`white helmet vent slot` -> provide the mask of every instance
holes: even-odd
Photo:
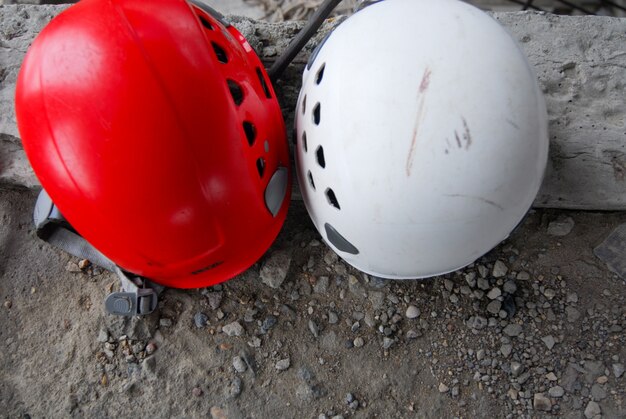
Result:
[[[306,152],[308,151],[307,138],[306,133],[307,132],[303,131],[302,136],[302,145],[304,152]]]
[[[315,184],[311,171],[310,170],[307,172],[307,176],[309,183],[313,190],[315,190],[316,189]]]
[[[338,201],[336,196],[334,192],[331,188],[327,188],[325,193],[328,200],[329,204],[339,210],[341,209]]]
[[[325,62],[318,71],[316,75],[315,82],[318,86],[320,84],[323,78],[325,66]]]
[[[304,115],[306,111],[306,102],[307,96],[305,95],[303,99],[302,106],[302,114]]]
[[[313,121],[315,125],[319,125],[320,124],[321,116],[321,104],[318,102],[315,106],[313,110]]]
[[[316,156],[317,162],[320,166],[320,167],[325,168],[326,165],[325,160],[324,151],[322,146],[321,145],[317,148],[316,152]]]

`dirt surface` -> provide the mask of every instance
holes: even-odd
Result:
[[[30,216],[36,194],[30,191],[1,190],[0,195],[0,325],[0,409],[5,417],[212,417],[216,418],[267,417],[540,417],[544,416],[593,417],[596,406],[605,417],[626,417],[624,365],[625,283],[604,267],[591,250],[626,218],[626,213],[533,212],[508,241],[464,271],[424,281],[385,281],[365,276],[340,261],[323,243],[308,218],[301,202],[293,202],[286,227],[269,253],[241,276],[209,290],[165,290],[155,314],[130,320],[105,314],[102,302],[116,277],[93,267],[80,271],[77,260],[35,238]],[[492,301],[500,301],[500,310],[494,310]]]

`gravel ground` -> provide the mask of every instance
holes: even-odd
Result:
[[[102,417],[155,416],[231,418],[250,417],[550,417],[626,417],[624,398],[626,393],[624,331],[626,319],[624,282],[606,269],[591,251],[618,225],[626,221],[626,213],[604,213],[533,211],[508,241],[463,271],[424,281],[389,281],[368,277],[346,265],[324,245],[308,219],[301,202],[293,202],[286,227],[269,253],[246,273],[219,286],[198,290],[165,290],[155,314],[130,320],[105,314],[101,303],[116,278],[54,249],[35,238],[31,223],[31,209],[36,195],[30,191],[0,190],[0,325],[0,410],[8,417]]]

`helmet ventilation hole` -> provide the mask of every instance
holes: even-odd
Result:
[[[325,193],[329,203],[334,207],[338,209],[340,209],[340,205],[339,204],[336,196],[334,192],[331,188],[328,188]]]
[[[243,124],[244,131],[248,142],[251,147],[255,142],[256,138],[256,130],[254,126],[251,122],[247,121],[244,121]]]
[[[213,48],[219,62],[224,64],[228,62],[228,58],[226,53],[224,49],[216,43],[215,42],[211,42]]]
[[[201,22],[204,27],[210,30],[213,30],[213,27],[206,18],[201,15],[198,15]]]
[[[302,106],[302,114],[304,115],[306,111],[306,102],[307,96],[305,95],[303,99]]]
[[[260,81],[262,87],[264,91],[266,98],[271,99],[272,97],[268,86],[264,76],[263,73],[259,67],[256,68],[256,73]]]
[[[256,162],[256,166],[260,177],[262,178],[264,173],[265,167],[265,160],[261,157],[262,158],[258,158]]]
[[[238,106],[243,102],[244,96],[243,91],[240,85],[236,82],[228,78],[227,82],[231,95],[235,104]]]
[[[313,111],[313,122],[317,125],[319,125],[321,117],[321,107],[320,103],[317,103],[314,108]]]
[[[308,179],[309,183],[313,190],[315,190],[316,189],[312,174],[310,170],[309,170],[307,174]]]
[[[323,78],[325,66],[325,62],[318,71],[316,75],[315,81],[318,86],[321,82]]]
[[[268,153],[270,148],[268,140],[265,140],[264,145],[264,149],[266,153]]]
[[[308,151],[307,138],[306,133],[307,132],[303,131],[302,136],[302,143],[303,149],[306,153]]]
[[[323,168],[325,168],[325,158],[323,148],[324,147],[320,146],[317,149],[316,154],[316,158],[319,165]]]

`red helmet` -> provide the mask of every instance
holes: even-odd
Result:
[[[141,0],[84,0],[58,15],[39,35],[28,52],[18,78],[16,94],[17,119],[25,151],[40,182],[72,228],[120,268],[167,286],[182,288],[208,286],[229,279],[251,266],[269,247],[285,220],[290,196],[291,173],[284,124],[274,91],[260,60],[243,36],[208,9],[180,0],[163,0],[153,4]]]

